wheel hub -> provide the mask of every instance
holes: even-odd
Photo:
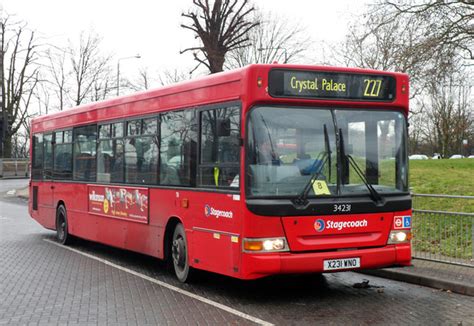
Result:
[[[172,252],[173,259],[175,266],[177,266],[183,268],[185,265],[185,254],[184,256],[185,250],[185,246],[184,241],[182,238],[178,238],[173,241]]]
[[[66,224],[63,218],[61,218],[59,223],[59,227],[58,234],[60,240],[64,239],[65,233]]]

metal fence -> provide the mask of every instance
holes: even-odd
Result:
[[[29,177],[29,159],[4,159],[0,158],[0,178],[19,177]]]
[[[413,257],[421,259],[446,262],[448,263],[467,266],[474,267],[474,196],[458,196],[440,195],[412,194],[413,198]]]

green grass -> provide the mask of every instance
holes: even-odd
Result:
[[[413,224],[414,239],[413,243],[415,250],[450,257],[472,260],[472,240],[473,217],[457,215],[453,216],[444,214],[430,214],[414,213]],[[474,159],[465,159],[451,160],[410,160],[410,187],[413,193],[451,195],[474,196]],[[471,213],[474,213],[474,199],[432,198],[418,197],[414,196],[413,201],[413,209]]]
[[[444,159],[440,160],[411,160],[409,163],[409,174],[410,186],[414,193],[435,194],[464,195],[474,196],[474,159]]]
[[[441,160],[412,160],[409,164],[409,182],[412,192],[416,194],[434,194],[451,195],[474,196],[474,159],[460,159],[454,160],[445,159]],[[450,199],[432,198],[414,197],[413,207],[417,209],[423,209],[447,211],[458,212],[474,213],[474,199]]]

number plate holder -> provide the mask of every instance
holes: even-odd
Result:
[[[355,257],[353,258],[348,258],[336,259],[324,260],[323,263],[323,270],[326,271],[348,269],[360,268],[360,259],[359,257]]]

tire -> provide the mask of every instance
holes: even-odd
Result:
[[[190,282],[195,271],[189,266],[188,251],[187,249],[188,247],[186,236],[184,228],[182,224],[178,223],[175,228],[173,234],[171,241],[171,261],[175,274],[177,278],[180,282],[185,283]]]
[[[68,226],[67,213],[66,208],[62,205],[60,205],[57,210],[56,215],[56,237],[58,242],[64,245],[67,245],[72,243],[73,237],[69,234],[68,230]]]

